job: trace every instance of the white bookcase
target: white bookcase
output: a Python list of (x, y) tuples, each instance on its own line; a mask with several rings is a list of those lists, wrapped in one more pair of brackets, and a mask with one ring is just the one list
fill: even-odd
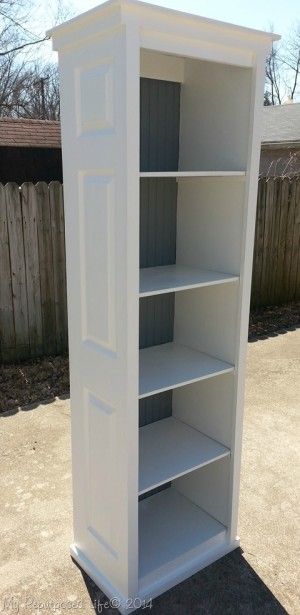
[(259, 111), (262, 106), (265, 58), (275, 36), (129, 0), (112, 0), (52, 30), (54, 48), (59, 51), (67, 260), (71, 392), (74, 513), (74, 542), (70, 553), (109, 597), (119, 599), (121, 612), (133, 610), (144, 600), (159, 594), (238, 546), (237, 517), (242, 431), (244, 377), (260, 139)]

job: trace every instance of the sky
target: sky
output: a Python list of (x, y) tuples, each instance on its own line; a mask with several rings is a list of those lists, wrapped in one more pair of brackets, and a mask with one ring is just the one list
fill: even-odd
[[(156, 0), (153, 4), (197, 14), (202, 16), (261, 30), (271, 30), (286, 37), (296, 22), (300, 22), (300, 7), (299, 0), (259, 0)], [(39, 0), (34, 22), (32, 24), (34, 31), (40, 35), (53, 24), (53, 16), (55, 0)], [(75, 16), (101, 4), (98, 0), (64, 0), (70, 6), (70, 15)], [(50, 53), (50, 43), (44, 50), (45, 54)]]

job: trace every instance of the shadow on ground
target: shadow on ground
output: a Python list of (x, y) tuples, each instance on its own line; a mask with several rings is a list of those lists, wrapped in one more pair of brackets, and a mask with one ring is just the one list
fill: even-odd
[(290, 331), (294, 331), (300, 327), (300, 304), (299, 300), (294, 302), (278, 306), (269, 306), (260, 308), (252, 309), (249, 318), (249, 330), (248, 341), (253, 342), (259, 340), (265, 340), (269, 338), (284, 334)]
[(40, 409), (44, 406), (48, 405), (52, 405), (55, 401), (60, 400), (64, 401), (70, 399), (70, 393), (69, 391), (56, 396), (50, 396), (42, 400), (36, 400), (31, 403), (24, 406), (15, 407), (5, 411), (0, 412), (0, 419), (12, 416), (19, 412), (23, 412), (25, 413), (36, 409)]
[(20, 409), (28, 411), (36, 408), (41, 405), (53, 403), (57, 398), (62, 399), (67, 399), (69, 392), (69, 363), (66, 355), (51, 357), (45, 357), (37, 359), (32, 359), (16, 363), (5, 364), (0, 366), (0, 416), (6, 417), (17, 413)]
[(271, 330), (261, 334), (251, 333), (249, 333), (248, 340), (249, 343), (251, 343), (262, 340), (268, 340), (266, 339), (277, 337), (277, 336), (287, 334), (288, 332), (295, 331), (299, 328), (300, 328), (300, 323), (297, 325), (283, 328), (276, 330)]
[[(285, 615), (287, 612), (245, 559), (241, 549), (237, 549), (231, 553), (188, 579), (152, 601), (152, 609), (146, 608), (140, 608), (137, 612), (150, 612), (154, 615), (247, 615), (259, 614)], [(115, 608), (102, 606), (109, 600), (74, 560), (81, 573), (91, 600), (91, 606), (96, 614), (105, 613), (105, 615), (115, 614), (119, 611)]]

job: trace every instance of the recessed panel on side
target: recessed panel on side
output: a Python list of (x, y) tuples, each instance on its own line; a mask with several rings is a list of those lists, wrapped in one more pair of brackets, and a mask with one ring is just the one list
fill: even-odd
[[(117, 444), (116, 409), (86, 389), (85, 394), (87, 430), (87, 449), (88, 459), (86, 479), (88, 483), (87, 530), (98, 543), (99, 549), (105, 552), (105, 557), (118, 558), (118, 546), (116, 542), (116, 534), (114, 530), (114, 512), (116, 505), (114, 474), (114, 457)], [(111, 468), (110, 473), (107, 472), (107, 467)]]
[(114, 128), (114, 91), (113, 93), (114, 82), (113, 57), (96, 59), (84, 65), (76, 67), (75, 72), (75, 92), (77, 127), (77, 132), (78, 136), (92, 131), (110, 129)]
[(104, 171), (89, 171), (79, 173), (79, 198), (80, 234), (82, 302), (82, 335), (83, 339), (91, 342), (99, 348), (106, 349), (115, 352), (115, 240), (115, 213), (114, 178), (112, 174), (108, 174)]

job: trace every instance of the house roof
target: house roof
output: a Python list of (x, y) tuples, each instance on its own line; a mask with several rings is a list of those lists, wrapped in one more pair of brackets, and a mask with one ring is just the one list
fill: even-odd
[[(29, 119), (0, 118), (0, 147), (6, 146), (60, 148), (61, 144), (60, 122), (56, 121)], [(283, 105), (263, 107), (263, 124), (262, 143), (268, 144), (285, 143), (300, 143), (300, 103), (292, 103)]]
[(263, 126), (262, 143), (269, 144), (284, 144), (300, 142), (300, 103), (292, 103), (275, 106), (265, 106), (263, 109)]
[(6, 146), (10, 147), (14, 146), (19, 147), (34, 147), (57, 148), (61, 148), (60, 122), (58, 121), (27, 119), (0, 118), (0, 147)]

